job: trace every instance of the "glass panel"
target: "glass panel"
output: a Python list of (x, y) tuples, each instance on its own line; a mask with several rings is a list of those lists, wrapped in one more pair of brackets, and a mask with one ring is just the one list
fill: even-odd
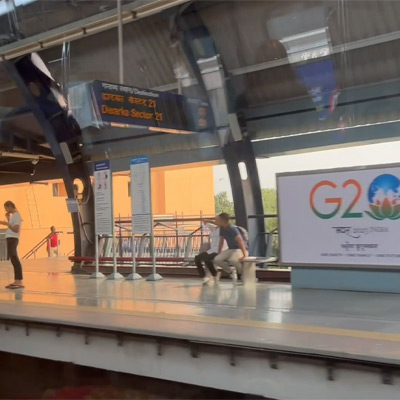
[(233, 216), (235, 216), (233, 199), (231, 186), (227, 169), (226, 165), (219, 165), (214, 167), (214, 182), (215, 204), (215, 211), (217, 215), (221, 213), (227, 213)]
[[(12, 1), (6, 0), (0, 0), (0, 25), (4, 35), (9, 34), (9, 37), (3, 36), (4, 44), (15, 41), (18, 38), (14, 36), (13, 32), (16, 28), (19, 32), (21, 39), (30, 37), (69, 24), (112, 10), (116, 9), (117, 2), (113, 0), (88, 1), (74, 0), (70, 1), (26, 0), (14, 0), (16, 8), (14, 9)], [(131, 1), (124, 0), (121, 4), (127, 4)], [(12, 27), (13, 23), (16, 27)]]
[[(167, 92), (206, 101), (212, 109), (215, 125), (197, 134), (177, 135), (143, 127), (99, 126), (87, 128), (83, 123), (84, 150), (88, 158), (112, 159), (115, 171), (127, 171), (129, 158), (136, 155), (148, 154), (154, 160), (154, 168), (205, 161), (215, 163), (223, 162), (224, 156), (220, 146), (237, 140), (238, 156), (234, 164), (241, 162), (240, 146), (242, 135), (251, 140), (258, 164), (265, 214), (274, 215), (277, 211), (274, 173), (292, 170), (316, 169), (397, 161), (400, 114), (400, 82), (399, 78), (400, 52), (400, 2), (340, 1), (291, 1), (193, 2), (190, 7), (181, 9), (185, 24), (175, 24), (170, 14), (162, 13), (124, 25), (124, 85), (138, 90)], [(39, 52), (56, 81), (60, 83), (71, 110), (89, 115), (88, 109), (102, 106), (82, 100), (81, 104), (73, 102), (71, 93), (79, 84), (99, 80), (119, 85), (117, 29), (112, 29)], [(26, 38), (115, 8), (115, 1), (16, 1), (17, 10), (11, 12), (4, 0), (0, 4), (0, 39), (4, 45), (17, 39), (16, 27)], [(15, 119), (12, 113), (25, 105), (25, 99), (0, 64), (0, 117), (6, 128), (18, 139), (31, 140), (42, 147), (46, 146), (41, 128), (31, 112)], [(214, 166), (215, 188), (207, 213), (214, 214), (212, 198), (215, 194), (215, 211), (234, 214), (233, 199), (226, 166)], [(194, 204), (191, 213), (204, 212), (197, 199), (185, 197), (177, 176), (176, 191), (180, 193), (183, 201)], [(155, 209), (158, 214), (190, 212), (179, 205), (175, 211), (162, 206), (160, 202)], [(266, 232), (274, 232), (277, 226), (276, 218), (269, 216), (266, 220)], [(13, 141), (5, 136), (1, 150), (5, 152)], [(233, 129), (234, 114), (239, 116), (241, 129)], [(135, 107), (139, 98), (134, 98), (128, 113)], [(112, 107), (112, 114), (127, 111)], [(325, 149), (323, 153), (298, 154)], [(180, 112), (181, 108), (174, 103), (173, 111)], [(144, 117), (151, 119), (150, 112), (144, 112)], [(126, 195), (126, 181), (122, 192)], [(201, 18), (193, 18), (196, 12)], [(364, 147), (349, 147), (356, 144)]]

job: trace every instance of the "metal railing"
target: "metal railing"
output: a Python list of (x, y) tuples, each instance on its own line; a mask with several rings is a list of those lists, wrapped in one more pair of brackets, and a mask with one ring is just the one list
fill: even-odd
[[(207, 240), (205, 236), (197, 235), (181, 235), (177, 237), (174, 235), (155, 235), (154, 239), (155, 253), (156, 257), (167, 258), (192, 258), (199, 253), (202, 245)], [(144, 235), (142, 236), (135, 236), (135, 257), (151, 257), (152, 253), (150, 235)], [(132, 237), (120, 236), (115, 237), (118, 252), (116, 256), (123, 257), (132, 257)], [(112, 238), (102, 238), (100, 242), (100, 255), (104, 257), (112, 257)]]
[(259, 234), (264, 236), (266, 244), (266, 258), (274, 258), (278, 259), (279, 255), (279, 242), (278, 219), (278, 214), (258, 214), (256, 215), (249, 215), (248, 218), (251, 219), (264, 219), (266, 230), (265, 232), (260, 232)]
[[(200, 251), (205, 244), (209, 244), (210, 240), (209, 232), (205, 230), (203, 222), (208, 219), (214, 218), (214, 216), (179, 216), (175, 214), (168, 216), (156, 216), (154, 223), (154, 244), (156, 257), (165, 257), (189, 259), (194, 258)], [(117, 252), (117, 257), (132, 257), (132, 225), (131, 217), (119, 217), (115, 221), (115, 236)], [(267, 250), (265, 256), (268, 258), (277, 258), (279, 253), (279, 239), (277, 226), (277, 222), (271, 222), (277, 220), (278, 214), (263, 214), (261, 215), (250, 215), (248, 219), (257, 219), (261, 218), (265, 219), (267, 228), (270, 225), (272, 229), (259, 233), (265, 237)], [(134, 237), (135, 243), (135, 257), (151, 257), (152, 253), (149, 235), (138, 235)], [(112, 238), (108, 237), (104, 237), (100, 239), (99, 248), (100, 256), (105, 257), (112, 257)], [(47, 243), (48, 235), (23, 256), (23, 260), (34, 256), (36, 259), (36, 253)], [(74, 250), (67, 253), (67, 257), (73, 254)], [(56, 232), (60, 234), (63, 232)]]
[(75, 250), (76, 249), (73, 249), (69, 251), (64, 255), (67, 257), (72, 256), (74, 254)]
[[(155, 253), (156, 257), (165, 257), (189, 259), (194, 258), (200, 251), (203, 245), (210, 242), (209, 232), (204, 229), (203, 221), (215, 217), (193, 216), (180, 217), (172, 216), (170, 217), (162, 216), (155, 219), (154, 231), (155, 235), (154, 239)], [(132, 257), (132, 242), (131, 221), (131, 217), (120, 217), (115, 220), (116, 228), (115, 230), (116, 234), (115, 238), (118, 257)], [(278, 258), (279, 250), (278, 231), (276, 227), (269, 231), (260, 233), (265, 237), (267, 250), (265, 256), (268, 258)], [(135, 236), (134, 241), (135, 257), (151, 257), (152, 253), (149, 234), (140, 236)], [(100, 256), (107, 257), (112, 257), (112, 237), (101, 238), (99, 243)], [(251, 215), (248, 219), (263, 218), (267, 221), (266, 226), (271, 225), (270, 221), (276, 221), (278, 215), (274, 214), (267, 214), (263, 215)], [(277, 225), (275, 222), (272, 226)]]
[[(156, 257), (192, 258), (200, 251), (201, 247), (204, 243), (209, 243), (209, 233), (204, 229), (203, 222), (207, 219), (213, 218), (213, 216), (179, 216), (176, 214), (168, 216), (169, 215), (156, 216), (154, 220), (154, 244)], [(115, 219), (116, 229), (116, 236), (118, 256), (132, 257), (132, 239), (131, 232), (132, 226), (130, 217), (119, 217)], [(135, 255), (138, 257), (150, 257), (152, 253), (150, 243), (150, 238), (148, 234), (141, 236), (135, 236)], [(105, 250), (101, 254), (105, 256), (111, 256), (112, 242), (109, 238), (104, 240), (104, 245), (99, 247)]]
[[(22, 260), (24, 260), (28, 259), (33, 256), (36, 258), (36, 253), (46, 244), (47, 244), (50, 239), (49, 235), (48, 235), (40, 241), (30, 250), (22, 257)], [(57, 246), (57, 255), (59, 251), (59, 241), (58, 239)], [(63, 233), (64, 232), (56, 232), (56, 235), (59, 235)]]

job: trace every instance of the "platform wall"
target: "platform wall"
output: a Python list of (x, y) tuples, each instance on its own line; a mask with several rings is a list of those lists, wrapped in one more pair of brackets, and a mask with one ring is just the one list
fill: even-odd
[(297, 267), (292, 269), (291, 276), (291, 280), (293, 288), (322, 289), (360, 291), (389, 293), (400, 293), (400, 271), (359, 270), (353, 270), (326, 268), (309, 268)]

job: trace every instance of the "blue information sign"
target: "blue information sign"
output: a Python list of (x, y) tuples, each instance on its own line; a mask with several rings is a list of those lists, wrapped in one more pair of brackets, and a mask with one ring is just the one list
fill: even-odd
[(99, 171), (110, 170), (110, 161), (106, 160), (108, 161), (95, 162), (94, 165), (94, 169), (95, 171)]
[(96, 235), (113, 235), (113, 222), (112, 199), (112, 176), (110, 166), (110, 161), (106, 161), (94, 162), (94, 189), (95, 211), (95, 217)]
[(131, 165), (144, 164), (149, 163), (149, 159), (148, 156), (141, 156), (133, 158), (132, 158), (130, 163)]

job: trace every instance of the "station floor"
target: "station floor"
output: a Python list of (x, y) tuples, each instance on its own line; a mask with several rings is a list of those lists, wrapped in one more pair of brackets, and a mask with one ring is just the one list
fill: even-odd
[(6, 318), (59, 323), (76, 326), (125, 332), (157, 335), (209, 342), (323, 355), (338, 356), (352, 359), (382, 362), (400, 365), (400, 295), (350, 292), (292, 289), (289, 284), (263, 283), (252, 286), (235, 286), (229, 281), (223, 281), (217, 286), (203, 286), (200, 280), (186, 279), (168, 279), (156, 282), (138, 281), (111, 281), (104, 279), (93, 280), (86, 276), (74, 276), (70, 274), (70, 261), (63, 259), (39, 259), (24, 262), (25, 289), (11, 291), (4, 288), (12, 278), (12, 269), (8, 262), (0, 262), (0, 318)]

